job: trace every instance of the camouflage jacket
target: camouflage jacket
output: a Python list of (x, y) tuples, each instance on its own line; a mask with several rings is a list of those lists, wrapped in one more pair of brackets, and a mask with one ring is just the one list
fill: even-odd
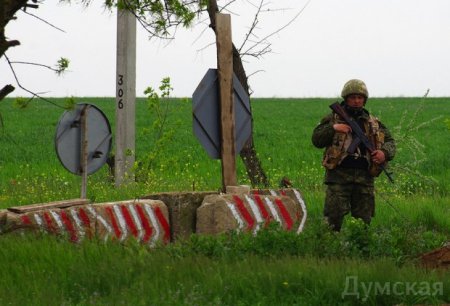
[[(312, 141), (317, 148), (325, 148), (324, 155), (323, 164), (326, 168), (325, 183), (358, 183), (366, 185), (373, 185), (373, 176), (378, 176), (381, 171), (378, 167), (371, 162), (370, 154), (364, 150), (361, 155), (355, 154), (352, 156), (348, 156), (346, 149), (352, 140), (351, 135), (337, 132), (333, 129), (333, 124), (338, 123), (344, 123), (335, 113), (331, 113), (322, 119), (318, 126), (313, 130)], [(395, 142), (389, 130), (377, 119), (369, 114), (368, 110), (364, 110), (357, 116), (353, 118), (363, 125), (367, 136), (374, 140), (376, 147), (384, 152), (387, 162), (394, 158), (396, 150)], [(366, 166), (362, 167), (352, 167), (352, 161), (346, 162), (351, 158), (363, 160)], [(376, 132), (373, 134), (370, 127), (376, 126)]]

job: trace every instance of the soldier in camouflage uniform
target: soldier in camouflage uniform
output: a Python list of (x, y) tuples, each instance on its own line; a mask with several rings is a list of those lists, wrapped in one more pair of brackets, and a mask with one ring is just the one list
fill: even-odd
[(366, 224), (370, 224), (371, 219), (374, 215), (375, 208), (374, 189), (374, 178), (381, 173), (380, 165), (386, 166), (387, 161), (392, 160), (395, 154), (395, 142), (387, 128), (376, 118), (371, 115), (364, 107), (368, 98), (368, 91), (364, 82), (353, 78), (344, 85), (341, 95), (344, 100), (341, 104), (349, 116), (353, 117), (365, 132), (367, 137), (372, 141), (377, 149), (371, 153), (360, 143), (352, 155), (346, 151), (352, 142), (352, 134), (351, 127), (344, 122), (337, 114), (333, 112), (322, 119), (320, 123), (313, 131), (312, 142), (318, 148), (325, 148), (323, 160), (323, 165), (326, 169), (325, 179), (326, 189), (326, 194), (324, 210), (324, 216), (333, 230), (340, 231), (343, 222), (344, 216), (350, 212), (353, 217), (362, 219)]

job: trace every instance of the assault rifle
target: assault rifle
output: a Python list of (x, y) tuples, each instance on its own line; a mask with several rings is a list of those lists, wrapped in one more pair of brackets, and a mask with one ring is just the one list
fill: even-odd
[[(359, 144), (362, 143), (370, 153), (376, 151), (376, 147), (367, 137), (357, 122), (353, 118), (349, 116), (341, 105), (337, 101), (331, 105), (329, 107), (337, 114), (350, 126), (352, 130), (352, 134), (354, 134), (354, 139), (352, 143), (346, 151), (353, 154)], [(385, 167), (381, 164), (377, 166), (386, 174), (386, 175), (391, 183), (395, 183), (390, 173), (388, 173)]]

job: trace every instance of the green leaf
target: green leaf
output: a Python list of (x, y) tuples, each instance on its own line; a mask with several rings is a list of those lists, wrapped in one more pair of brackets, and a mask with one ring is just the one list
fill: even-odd
[(68, 69), (70, 61), (66, 58), (61, 57), (57, 62), (56, 67), (56, 72), (59, 76), (60, 75), (63, 73)]

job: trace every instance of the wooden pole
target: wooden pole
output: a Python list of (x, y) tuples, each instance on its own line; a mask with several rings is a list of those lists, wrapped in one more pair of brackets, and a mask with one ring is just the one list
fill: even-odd
[(136, 68), (136, 20), (134, 15), (128, 11), (118, 9), (117, 14), (117, 69), (116, 78), (116, 139), (115, 166), (115, 184), (117, 188), (124, 183), (134, 181), (134, 176), (132, 169), (135, 159), (135, 103), (136, 95), (135, 90)]
[(217, 59), (219, 88), (220, 104), (221, 134), (221, 149), (222, 171), (222, 177), (223, 189), (225, 192), (227, 186), (233, 186), (237, 185), (236, 171), (235, 126), (233, 92), (233, 65), (232, 46), (231, 23), (231, 18), (229, 14), (216, 13), (217, 53)]
[(81, 144), (80, 160), (81, 174), (81, 198), (86, 200), (87, 194), (87, 181), (88, 177), (87, 173), (88, 151), (88, 141), (87, 134), (88, 136), (87, 114), (89, 106), (85, 105), (81, 111), (80, 118), (80, 122)]

